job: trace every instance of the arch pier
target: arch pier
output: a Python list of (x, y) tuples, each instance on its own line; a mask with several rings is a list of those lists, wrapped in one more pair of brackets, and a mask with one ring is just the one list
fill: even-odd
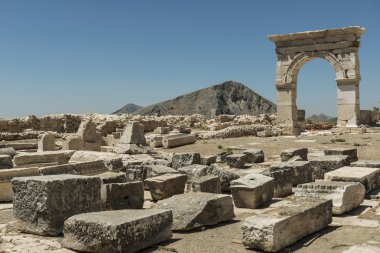
[[(298, 135), (300, 130), (297, 118), (297, 106), (296, 102), (297, 94), (297, 79), (299, 71), (305, 63), (316, 58), (321, 58), (327, 60), (335, 70), (337, 86), (337, 94), (338, 116), (337, 127), (357, 127), (360, 114), (359, 85), (360, 79), (360, 73), (358, 53), (361, 35), (367, 30), (357, 26), (336, 29), (310, 31), (280, 35), (272, 35), (268, 36), (269, 40), (275, 43), (277, 56), (276, 77), (275, 83), (277, 91), (277, 113), (278, 123), (285, 125), (286, 129), (285, 134)], [(321, 98), (321, 103), (323, 102), (323, 98)]]

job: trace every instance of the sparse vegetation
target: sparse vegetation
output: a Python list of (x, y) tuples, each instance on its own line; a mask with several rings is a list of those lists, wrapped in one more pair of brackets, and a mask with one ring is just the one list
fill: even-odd
[(330, 140), (332, 144), (333, 143), (342, 142), (340, 143), (346, 142), (346, 140), (342, 138), (335, 138), (337, 139), (332, 139)]

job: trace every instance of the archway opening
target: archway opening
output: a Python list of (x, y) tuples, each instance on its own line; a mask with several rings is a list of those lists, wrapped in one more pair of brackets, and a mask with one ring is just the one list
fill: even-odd
[[(298, 110), (305, 110), (305, 115), (306, 123), (320, 123), (327, 126), (326, 122), (331, 126), (336, 125), (337, 109), (337, 85), (335, 80), (336, 74), (334, 69), (330, 62), (325, 59), (319, 58), (314, 58), (302, 65), (297, 77), (297, 99), (296, 101)], [(308, 129), (308, 124), (305, 125)]]

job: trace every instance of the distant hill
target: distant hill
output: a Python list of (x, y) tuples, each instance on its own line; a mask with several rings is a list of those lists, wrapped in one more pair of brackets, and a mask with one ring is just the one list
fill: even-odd
[(332, 117), (327, 115), (323, 113), (322, 113), (318, 115), (314, 114), (306, 119), (309, 120), (323, 122), (336, 122), (337, 120), (337, 118), (336, 117)]
[(120, 109), (112, 113), (113, 114), (117, 114), (122, 113), (127, 114), (131, 114), (139, 109), (140, 109), (143, 107), (132, 103), (130, 103), (124, 106)]
[(209, 118), (215, 115), (225, 114), (236, 115), (248, 114), (249, 115), (258, 115), (262, 113), (276, 113), (276, 105), (267, 99), (256, 93), (247, 87), (240, 83), (232, 81), (228, 81), (221, 84), (202, 89), (159, 103), (148, 106), (135, 111), (133, 114), (148, 115), (183, 115), (202, 114)]

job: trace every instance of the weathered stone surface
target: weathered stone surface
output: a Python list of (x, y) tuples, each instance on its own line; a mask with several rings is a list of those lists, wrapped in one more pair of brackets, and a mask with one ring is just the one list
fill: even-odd
[(234, 154), (226, 156), (226, 163), (230, 166), (236, 168), (244, 168), (244, 166), (247, 162), (247, 155), (243, 154)]
[(127, 183), (111, 183), (103, 184), (101, 188), (101, 197), (103, 208), (107, 210), (134, 209), (138, 209), (143, 207), (144, 199), (144, 191), (142, 182), (129, 182)]
[(226, 193), (230, 192), (230, 182), (239, 178), (241, 177), (235, 173), (225, 169), (215, 166), (210, 166), (208, 169), (207, 174), (209, 175), (213, 175), (218, 176), (221, 182), (221, 190)]
[(148, 187), (152, 197), (154, 201), (160, 200), (171, 197), (171, 196), (179, 194), (183, 194), (185, 189), (185, 185), (187, 180), (187, 176), (182, 174), (166, 174), (168, 175), (164, 175), (156, 177), (149, 178), (144, 181), (145, 185)]
[(84, 145), (83, 140), (81, 137), (77, 136), (69, 136), (62, 140), (62, 150), (82, 150)]
[(93, 161), (89, 162), (83, 162), (67, 164), (56, 165), (43, 167), (39, 168), (38, 170), (41, 175), (52, 175), (65, 174), (86, 175), (90, 176), (95, 175), (97, 175), (106, 171), (107, 171), (107, 169), (102, 161)]
[(71, 157), (69, 161), (69, 163), (87, 162), (94, 161), (102, 161), (107, 169), (110, 170), (118, 170), (122, 168), (123, 166), (122, 156), (120, 155), (115, 154), (106, 152), (84, 151), (75, 151), (73, 155)]
[(247, 157), (246, 158), (247, 163), (259, 163), (264, 162), (265, 158), (264, 153), (262, 149), (248, 149), (243, 152)]
[(348, 156), (342, 155), (329, 155), (327, 156), (314, 157), (310, 159), (309, 160), (310, 164), (313, 171), (313, 179), (323, 179), (325, 174), (326, 173), (348, 165), (350, 164), (350, 160)]
[(38, 137), (38, 151), (54, 151), (56, 150), (55, 139), (54, 135), (50, 133), (46, 133), (48, 134), (43, 134), (39, 136)]
[(207, 176), (203, 176), (196, 178), (193, 179), (191, 185), (193, 193), (194, 192), (200, 192), (215, 193), (220, 194), (221, 192), (221, 185), (220, 180), (218, 176), (208, 175)]
[(11, 182), (13, 178), (18, 177), (34, 176), (38, 176), (39, 175), (38, 170), (38, 168), (12, 168), (14, 169), (10, 169), (0, 170), (0, 202), (5, 201), (11, 201), (13, 198), (13, 194)]
[(57, 235), (62, 233), (64, 221), (68, 218), (79, 213), (92, 212), (101, 210), (100, 192), (101, 182), (99, 178), (73, 175), (52, 175), (50, 176), (22, 177), (13, 178), (12, 183), (12, 188), (14, 193), (13, 206), (13, 212), (15, 217), (25, 226), (25, 230), (36, 234)]
[(201, 158), (201, 162), (199, 162), (203, 165), (207, 165), (210, 166), (211, 164), (216, 163), (217, 157), (216, 155), (211, 155), (203, 156), (202, 154)]
[(325, 155), (345, 155), (349, 156), (351, 162), (354, 162), (358, 160), (357, 153), (357, 149), (355, 148), (332, 148), (334, 149), (330, 149), (324, 150)]
[(157, 127), (154, 131), (155, 134), (169, 134), (170, 130), (170, 127)]
[(283, 150), (280, 155), (281, 157), (281, 161), (284, 162), (288, 161), (290, 159), (295, 156), (299, 156), (300, 157), (305, 161), (306, 161), (309, 159), (307, 158), (308, 154), (308, 149), (306, 148), (293, 148), (291, 149)]
[(102, 184), (120, 183), (124, 183), (127, 182), (126, 174), (122, 172), (109, 172), (111, 171), (103, 173), (97, 175), (101, 180)]
[(82, 121), (80, 125), (76, 134), (78, 136), (84, 141), (82, 142), (97, 142), (96, 124), (90, 119), (91, 120), (86, 120)]
[(300, 185), (299, 184), (295, 192), (295, 197), (307, 197), (312, 198), (331, 199), (333, 204), (332, 211), (333, 214), (342, 214), (348, 212), (357, 207), (364, 201), (365, 191), (365, 187), (361, 183), (349, 182), (318, 181)]
[(273, 164), (270, 168), (263, 172), (264, 175), (271, 177), (275, 179), (274, 184), (274, 197), (283, 197), (292, 193), (292, 186), (295, 186), (299, 184), (310, 182), (312, 181), (312, 169), (310, 166), (309, 162), (305, 161), (297, 161), (291, 162), (287, 161), (289, 162), (285, 162)]
[(231, 190), (234, 203), (236, 207), (243, 208), (256, 208), (272, 199), (274, 191), (274, 178), (270, 177), (259, 174), (250, 174), (243, 177), (233, 181), (231, 181)]
[(178, 171), (170, 167), (162, 165), (145, 165), (146, 171), (146, 176), (144, 179), (144, 180), (147, 178), (155, 177), (167, 174), (178, 174)]
[(14, 157), (14, 164), (18, 166), (29, 164), (53, 163), (57, 163), (59, 164), (67, 162), (74, 153), (74, 151), (47, 151), (45, 152), (25, 153), (19, 154)]
[(162, 140), (163, 147), (166, 149), (180, 146), (187, 145), (195, 143), (197, 139), (195, 134), (185, 134), (181, 135), (165, 135)]
[(370, 191), (379, 187), (380, 186), (380, 182), (379, 178), (380, 174), (380, 168), (357, 167), (352, 167), (346, 166), (336, 170), (326, 173), (324, 179), (328, 181), (338, 181), (353, 182), (357, 182), (361, 183), (365, 186), (366, 192), (370, 192)]
[(376, 168), (380, 168), (380, 160), (359, 160), (355, 162), (352, 162), (350, 165), (350, 166), (355, 167), (363, 167)]
[(13, 167), (12, 159), (10, 155), (1, 155), (0, 153), (0, 169), (8, 169)]
[(332, 222), (332, 200), (310, 199), (296, 199), (289, 202), (289, 205), (281, 206), (271, 210), (265, 211), (264, 213), (253, 216), (246, 219), (242, 226), (243, 236), (243, 245), (252, 249), (258, 249), (270, 252), (276, 252), (292, 244), (298, 240), (323, 228)]
[(227, 195), (207, 193), (190, 193), (188, 194), (176, 195), (168, 199), (157, 202), (154, 208), (165, 209), (171, 210), (173, 214), (173, 230), (180, 230), (184, 231), (193, 229), (193, 228), (217, 224), (221, 222), (230, 220), (235, 217), (233, 207), (232, 198)]
[(77, 251), (114, 253), (121, 252), (129, 253), (138, 251), (161, 242), (171, 239), (172, 235), (171, 229), (172, 227), (172, 216), (171, 212), (167, 210), (151, 209), (145, 209), (143, 210), (129, 210), (107, 211), (82, 214), (76, 215), (65, 221), (63, 246)]
[(161, 147), (163, 146), (162, 139), (163, 141), (163, 136), (155, 136), (151, 138), (149, 142), (150, 147), (155, 148)]
[(178, 169), (178, 168), (194, 164), (200, 164), (201, 162), (201, 158), (199, 153), (175, 153), (172, 158), (172, 166), (174, 169)]
[(176, 174), (180, 173), (172, 168), (162, 165), (155, 165), (143, 164), (141, 165), (130, 165), (126, 167), (126, 168), (122, 170), (125, 171), (127, 177), (127, 181), (143, 181), (148, 178), (155, 177), (167, 174)]
[(120, 154), (145, 154), (150, 152), (151, 151), (151, 147), (146, 144), (146, 140), (144, 134), (144, 126), (138, 122), (136, 121), (130, 121), (125, 128), (124, 132), (115, 148), (114, 147), (114, 152)]
[(192, 164), (194, 165), (184, 166), (186, 167), (181, 167), (177, 170), (179, 173), (186, 174), (188, 177), (188, 181), (190, 182), (197, 178), (204, 176), (205, 176), (208, 174), (208, 170), (209, 166), (196, 164)]
[(0, 155), (9, 155), (13, 158), (16, 154), (17, 156), (17, 154), (16, 150), (12, 147), (3, 147), (5, 148), (0, 148)]
[(125, 128), (123, 134), (120, 139), (119, 143), (124, 144), (146, 144), (146, 140), (144, 134), (144, 126), (137, 121), (130, 121)]

